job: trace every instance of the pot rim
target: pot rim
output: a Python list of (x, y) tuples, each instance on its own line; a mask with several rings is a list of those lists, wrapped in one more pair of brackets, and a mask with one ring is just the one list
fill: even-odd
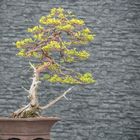
[(40, 116), (42, 117), (30, 118), (12, 118), (4, 117), (0, 117), (0, 122), (5, 121), (58, 121), (62, 120), (58, 117), (52, 117)]

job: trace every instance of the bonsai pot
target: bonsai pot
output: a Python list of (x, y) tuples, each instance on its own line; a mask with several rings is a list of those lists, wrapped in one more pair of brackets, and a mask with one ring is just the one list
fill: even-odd
[(16, 118), (18, 119), (12, 118), (0, 118), (0, 140), (50, 140), (50, 131), (52, 127), (56, 122), (60, 120), (59, 118), (55, 117), (41, 117), (39, 118)]

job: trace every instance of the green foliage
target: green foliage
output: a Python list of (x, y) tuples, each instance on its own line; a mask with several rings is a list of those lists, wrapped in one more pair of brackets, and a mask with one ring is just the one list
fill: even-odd
[(44, 74), (43, 79), (47, 80), (51, 77), (50, 76), (49, 74)]
[(32, 43), (33, 41), (33, 39), (31, 38), (27, 38), (16, 42), (16, 47), (19, 48), (23, 48), (28, 44)]
[(92, 33), (90, 29), (86, 27), (85, 23), (82, 19), (78, 19), (72, 12), (64, 10), (63, 8), (52, 8), (47, 16), (42, 16), (39, 21), (39, 25), (34, 26), (27, 29), (27, 32), (31, 34), (31, 37), (20, 40), (16, 42), (16, 46), (19, 50), (20, 51), (16, 54), (19, 56), (24, 57), (33, 57), (39, 59), (40, 62), (36, 67), (39, 73), (42, 72), (46, 71), (48, 73), (44, 75), (44, 79), (45, 79), (53, 83), (60, 82), (58, 83), (75, 84), (80, 84), (84, 83), (85, 84), (94, 83), (95, 81), (93, 78), (91, 73), (87, 73), (83, 74), (77, 73), (73, 70), (67, 70), (70, 72), (66, 72), (67, 68), (62, 67), (62, 62), (68, 64), (66, 63), (71, 63), (88, 59), (90, 55), (86, 50), (78, 50), (78, 46), (84, 45), (92, 41), (93, 40), (95, 35)]
[(25, 51), (26, 50), (22, 49), (16, 54), (19, 56), (25, 56)]
[(73, 28), (75, 27), (69, 24), (66, 25), (60, 25), (56, 27), (58, 30), (63, 31), (67, 31), (75, 29)]
[(50, 77), (49, 77), (48, 81), (49, 81), (53, 83), (56, 83), (60, 82), (58, 83), (73, 84), (86, 84), (95, 83), (95, 81), (92, 76), (91, 73), (86, 73), (82, 75), (80, 73), (79, 76), (74, 77), (70, 75), (60, 76), (57, 74), (55, 74)]
[(87, 59), (88, 58), (90, 54), (86, 51), (85, 50), (79, 51), (76, 50), (76, 48), (72, 49), (69, 49), (65, 50), (65, 54), (67, 54), (71, 59), (72, 57), (70, 56), (74, 56), (79, 58), (80, 59)]
[(27, 31), (31, 33), (34, 33), (43, 31), (44, 28), (40, 25), (39, 26), (35, 26), (31, 28), (30, 29), (29, 27)]
[(61, 47), (59, 42), (55, 41), (50, 41), (47, 45), (42, 47), (43, 50), (46, 51), (50, 51), (56, 49), (60, 49)]
[(94, 83), (95, 81), (92, 76), (91, 73), (86, 73), (79, 77), (79, 79), (84, 83)]

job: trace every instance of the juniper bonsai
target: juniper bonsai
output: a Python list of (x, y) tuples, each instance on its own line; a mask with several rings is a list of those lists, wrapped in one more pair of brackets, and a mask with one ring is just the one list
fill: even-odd
[(73, 87), (71, 87), (62, 94), (55, 99), (51, 101), (51, 102), (44, 106), (40, 106), (38, 99), (38, 86), (41, 80), (46, 80), (49, 82), (54, 83), (69, 84), (73, 85), (78, 84), (90, 84), (95, 82), (90, 72), (81, 73), (77, 72), (73, 69), (67, 68), (68, 63), (74, 63), (88, 59), (90, 55), (86, 50), (81, 50), (80, 46), (85, 45), (92, 41), (94, 38), (94, 34), (90, 30), (90, 29), (86, 27), (84, 22), (82, 19), (78, 19), (72, 12), (64, 10), (63, 8), (53, 8), (47, 16), (42, 16), (39, 21), (40, 24), (31, 28), (28, 28), (27, 32), (31, 33), (31, 37), (20, 40), (16, 42), (16, 46), (19, 50), (17, 55), (25, 58), (32, 57), (38, 59), (38, 63), (36, 64), (29, 63), (33, 71), (33, 76), (31, 85), (29, 90), (25, 89), (29, 94), (28, 98), (30, 102), (25, 106), (19, 109), (12, 114), (12, 117), (17, 118), (37, 117), (40, 116), (40, 111), (48, 108), (54, 104), (66, 95)]

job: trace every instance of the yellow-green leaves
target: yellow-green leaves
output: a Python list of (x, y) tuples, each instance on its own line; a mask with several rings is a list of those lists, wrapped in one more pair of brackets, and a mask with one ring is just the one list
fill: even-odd
[(80, 25), (80, 26), (84, 25), (84, 21), (80, 19), (74, 18), (72, 18), (72, 19), (68, 21), (68, 23), (74, 25), (75, 24), (76, 25)]
[(63, 44), (67, 46), (69, 46), (73, 43), (71, 41), (67, 42), (68, 41), (63, 41)]
[(39, 21), (41, 24), (48, 25), (57, 25), (61, 24), (61, 22), (63, 21), (59, 20), (65, 18), (64, 9), (62, 8), (52, 8), (49, 15), (45, 16), (42, 16)]
[(71, 63), (75, 61), (74, 58), (75, 57), (70, 56), (66, 56), (65, 58), (65, 62)]
[(26, 50), (28, 45), (33, 43), (34, 42), (32, 38), (25, 38), (27, 39), (20, 40), (16, 42), (16, 46), (19, 50), (20, 51), (16, 54), (19, 56), (25, 57), (26, 55)]
[(48, 80), (53, 83), (58, 83), (73, 84), (86, 84), (95, 83), (95, 82), (94, 78), (93, 78), (91, 73), (86, 73), (84, 74), (82, 76), (82, 74), (75, 76), (68, 75), (62, 76), (57, 75), (59, 74), (55, 74), (51, 76), (50, 76)]
[(25, 51), (26, 50), (22, 49), (16, 54), (19, 56), (23, 56), (21, 57), (25, 56)]
[(26, 45), (26, 44), (34, 42), (32, 39), (33, 38), (27, 38), (16, 42), (16, 47), (19, 48), (20, 48)]
[(86, 28), (82, 30), (81, 33), (81, 34), (87, 42), (89, 42), (93, 40), (95, 35), (91, 33), (91, 31), (87, 28)]
[(90, 55), (87, 51), (83, 50), (84, 51), (79, 51), (77, 54), (78, 57), (82, 59), (87, 59)]
[(95, 81), (93, 78), (91, 73), (80, 74), (72, 70), (65, 69), (62, 65), (67, 62), (71, 63), (76, 62), (79, 60), (86, 60), (90, 55), (85, 49), (81, 50), (81, 48), (78, 49), (79, 46), (83, 46), (88, 43), (94, 39), (94, 35), (89, 28), (86, 27), (83, 19), (78, 19), (72, 12), (62, 9), (64, 8), (58, 7), (60, 8), (53, 8), (51, 9), (49, 14), (45, 16), (42, 16), (39, 21), (39, 25), (35, 26), (32, 27), (27, 30), (32, 36), (32, 37), (17, 41), (16, 46), (19, 50), (18, 54), (17, 55), (24, 57), (33, 57), (37, 59), (39, 59), (39, 64), (35, 66), (37, 69), (39, 73), (46, 71), (48, 74), (44, 76), (44, 80), (45, 79), (53, 83), (60, 82), (58, 83), (75, 84), (85, 84), (94, 83)]
[(92, 32), (88, 29), (90, 28), (86, 28), (81, 31), (81, 32), (85, 34), (88, 34)]
[(37, 40), (43, 41), (44, 39), (43, 40), (44, 33), (38, 33), (40, 34), (35, 34), (33, 37)]
[(36, 52), (32, 52), (31, 54), (28, 54), (34, 57), (39, 59), (40, 57), (41, 59), (41, 55)]
[(60, 73), (61, 71), (61, 69), (59, 65), (57, 64), (51, 64), (48, 68), (48, 70), (54, 73)]
[(43, 77), (43, 79), (48, 80), (50, 77), (50, 75), (48, 74), (44, 74)]
[(79, 78), (81, 82), (89, 84), (90, 83), (94, 83), (95, 81), (93, 78), (91, 73), (86, 73), (81, 76)]
[(52, 76), (51, 77), (48, 81), (52, 82), (53, 83), (61, 82), (62, 80), (63, 79), (56, 74), (55, 74)]
[(59, 19), (51, 18), (49, 18), (44, 16), (42, 17), (41, 18), (39, 22), (42, 24), (49, 25), (57, 25), (61, 24), (61, 21)]
[(73, 28), (75, 27), (69, 24), (65, 24), (67, 25), (60, 25), (56, 27), (58, 30), (66, 31), (69, 30), (67, 31), (72, 30), (75, 29)]
[(39, 32), (43, 31), (44, 28), (40, 25), (39, 26), (35, 26), (31, 28), (28, 28), (27, 31), (32, 33)]
[(64, 9), (60, 7), (58, 8), (52, 8), (50, 12), (50, 15), (53, 16), (57, 14), (58, 15), (63, 14), (64, 10)]
[(79, 81), (70, 75), (66, 75), (62, 77), (56, 74), (54, 74), (54, 75), (50, 77), (49, 81), (53, 83), (59, 83), (72, 84), (76, 84), (81, 83)]
[(74, 34), (75, 38), (76, 38), (80, 41), (77, 41), (77, 44), (82, 44), (80, 43), (84, 44), (85, 43), (86, 44), (91, 41), (93, 40), (95, 35), (90, 33), (92, 32), (87, 28), (86, 28), (82, 30), (77, 32)]
[[(79, 51), (76, 50), (76, 48), (72, 49), (66, 49), (64, 52), (65, 54), (72, 58), (72, 55), (73, 56), (77, 57), (81, 59), (87, 59), (88, 58), (90, 54), (86, 51), (85, 50)], [(72, 59), (72, 60), (73, 60), (74, 59)], [(71, 62), (72, 62), (72, 61), (71, 60)]]
[(94, 35), (90, 34), (86, 35), (85, 34), (85, 38), (88, 40), (86, 41), (92, 41), (94, 39)]
[(41, 48), (45, 51), (47, 51), (55, 49), (60, 49), (60, 43), (59, 43), (56, 41), (52, 41), (50, 42), (45, 46)]
[(75, 84), (80, 83), (78, 80), (73, 77), (69, 75), (66, 75), (63, 80), (62, 82), (68, 84)]

